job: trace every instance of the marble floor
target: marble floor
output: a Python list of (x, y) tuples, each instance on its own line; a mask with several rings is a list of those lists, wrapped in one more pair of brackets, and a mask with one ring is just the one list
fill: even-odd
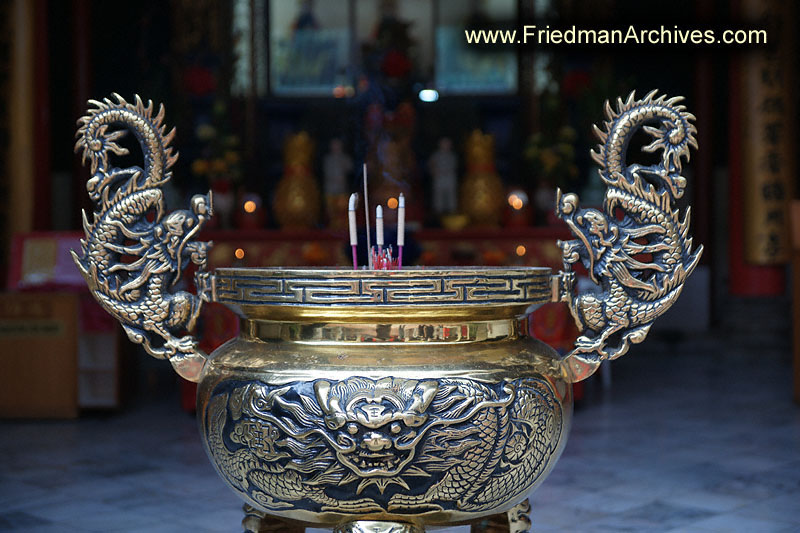
[[(589, 383), (586, 397), (575, 413), (571, 436), (558, 466), (532, 497), (534, 532), (678, 531), (717, 532), (800, 532), (800, 407), (791, 403), (791, 365), (786, 344), (757, 341), (748, 342), (711, 336), (693, 340), (651, 341), (612, 365), (610, 389), (604, 389), (599, 378)], [(238, 500), (217, 477), (201, 448), (194, 419), (179, 409), (176, 397), (162, 402), (139, 402), (118, 414), (85, 416), (77, 421), (0, 421), (0, 531), (49, 532), (236, 532), (242, 516)], [(468, 529), (450, 527), (449, 533)]]

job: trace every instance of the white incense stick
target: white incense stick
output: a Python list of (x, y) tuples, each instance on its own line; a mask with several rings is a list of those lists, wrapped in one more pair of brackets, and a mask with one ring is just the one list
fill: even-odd
[(398, 256), (398, 268), (402, 268), (402, 259), (404, 243), (405, 208), (405, 200), (404, 195), (400, 192), (398, 202), (398, 217), (397, 234)]
[(348, 211), (350, 243), (351, 245), (353, 266), (354, 270), (358, 268), (357, 255), (357, 233), (356, 210), (356, 205), (358, 198), (358, 193), (352, 193), (349, 199)]
[(384, 223), (382, 206), (378, 205), (376, 208), (376, 243), (379, 249), (379, 254), (382, 249), (384, 245)]

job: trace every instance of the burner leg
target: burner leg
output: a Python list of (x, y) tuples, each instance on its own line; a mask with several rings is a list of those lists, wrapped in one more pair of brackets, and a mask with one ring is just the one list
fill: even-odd
[(527, 498), (515, 506), (510, 510), (507, 513), (509, 529), (509, 533), (530, 533), (531, 531), (532, 523), (530, 518), (531, 510), (530, 502)]
[(498, 514), (487, 517), (475, 523), (471, 527), (471, 533), (530, 533), (531, 529), (531, 522), (530, 518), (531, 506), (527, 499), (515, 506), (506, 513)]
[(243, 507), (245, 514), (242, 524), (245, 533), (305, 533), (306, 528), (302, 526), (293, 525), (278, 518), (270, 516), (256, 509), (246, 503)]

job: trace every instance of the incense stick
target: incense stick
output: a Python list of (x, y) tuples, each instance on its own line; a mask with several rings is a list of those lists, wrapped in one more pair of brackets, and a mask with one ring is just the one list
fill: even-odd
[(376, 205), (376, 244), (378, 248), (379, 253), (383, 250), (384, 244), (384, 229), (383, 210), (381, 205)]
[(405, 211), (405, 200), (404, 195), (400, 192), (398, 203), (398, 217), (397, 236), (398, 254), (397, 263), (398, 269), (402, 269), (402, 265), (404, 242)]
[(373, 268), (372, 253), (369, 218), (370, 214), (369, 212), (368, 197), (367, 172), (367, 167), (365, 162), (363, 165), (363, 176), (364, 198), (365, 215), (367, 248), (368, 266), (369, 270)]
[(352, 253), (353, 270), (358, 270), (357, 251), (357, 233), (356, 210), (356, 205), (358, 198), (358, 193), (352, 193), (349, 199), (348, 212), (350, 241)]

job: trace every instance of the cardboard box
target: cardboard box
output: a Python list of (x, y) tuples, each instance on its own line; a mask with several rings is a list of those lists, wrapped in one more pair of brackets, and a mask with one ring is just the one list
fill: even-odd
[(77, 380), (78, 372), (77, 341), (79, 313), (78, 295), (73, 293), (44, 292), (40, 293), (0, 293), (0, 417), (24, 417), (73, 418), (78, 416), (78, 391)]

